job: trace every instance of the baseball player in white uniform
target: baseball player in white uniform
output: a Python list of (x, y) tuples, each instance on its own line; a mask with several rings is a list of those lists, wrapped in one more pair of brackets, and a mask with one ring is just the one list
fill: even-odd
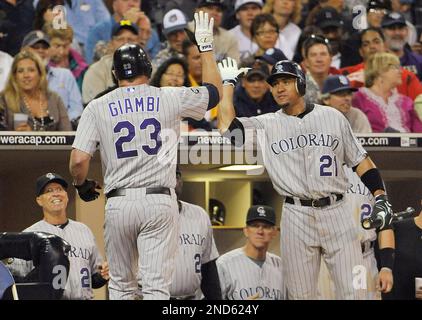
[(386, 196), (384, 184), (378, 170), (354, 135), (346, 118), (335, 109), (315, 104), (305, 104), (303, 97), (306, 91), (306, 83), (304, 74), (299, 65), (285, 59), (275, 64), (267, 81), (271, 86), (272, 95), (280, 108), (277, 112), (249, 118), (236, 118), (232, 104), (225, 100), (230, 98), (238, 76), (247, 70), (238, 68), (235, 61), (229, 58), (219, 63), (224, 85), (223, 99), (220, 104), (219, 117), (220, 131), (235, 143), (250, 145), (255, 136), (263, 155), (263, 161), (275, 189), (281, 195), (285, 197), (281, 226), (281, 249), (288, 299), (317, 299), (317, 284), (321, 258), (324, 259), (335, 285), (336, 297), (340, 299), (358, 299), (366, 297), (364, 291), (353, 286), (353, 276), (354, 266), (363, 265), (361, 249), (357, 231), (350, 209), (344, 199), (348, 184), (347, 178), (342, 168), (343, 163), (352, 168), (376, 198), (376, 204), (371, 215), (371, 220), (382, 219), (380, 230), (390, 225), (392, 217), (391, 207)]
[[(214, 239), (210, 219), (206, 211), (202, 208), (198, 206), (178, 199), (179, 217), (179, 230), (178, 249), (175, 261), (175, 269), (172, 278), (170, 289), (171, 299), (184, 300), (201, 298), (203, 293), (206, 300), (217, 300), (221, 299), (221, 293), (218, 280), (218, 275), (216, 265), (216, 260), (219, 255)], [(175, 190), (178, 198), (182, 195), (183, 183), (181, 171), (178, 167), (176, 173), (177, 182)]]
[[(178, 140), (180, 135), (180, 120), (184, 117), (202, 119), (206, 111), (217, 104), (222, 90), (221, 80), (213, 53), (213, 19), (209, 21), (207, 13), (195, 13), (195, 38), (201, 54), (203, 73), (203, 86), (193, 88), (179, 87), (168, 87), (158, 88), (147, 85), (152, 69), (149, 59), (140, 46), (126, 44), (116, 50), (113, 57), (113, 70), (120, 87), (91, 102), (84, 110), (77, 131), (70, 160), (70, 171), (74, 179), (74, 184), (81, 198), (86, 201), (94, 200), (98, 197), (97, 182), (87, 179), (89, 163), (99, 143), (104, 176), (106, 199), (105, 232), (106, 252), (109, 262), (111, 279), (109, 283), (110, 299), (136, 299), (138, 283), (137, 274), (141, 277), (143, 299), (170, 299), (169, 291), (177, 246), (177, 229), (178, 210), (175, 192), (176, 178), (175, 172)], [(138, 256), (140, 264), (138, 269)]]
[[(106, 284), (109, 278), (107, 261), (105, 263), (99, 252), (92, 232), (86, 225), (68, 218), (66, 212), (68, 201), (67, 189), (68, 185), (66, 181), (59, 175), (54, 173), (47, 173), (37, 179), (36, 187), (37, 193), (36, 201), (43, 210), (44, 218), (31, 226), (24, 230), (24, 232), (45, 232), (59, 236), (70, 244), (71, 248), (68, 254), (70, 265), (69, 273), (62, 299), (83, 300), (93, 299), (93, 288), (99, 288)], [(18, 259), (14, 259), (12, 263), (8, 266), (14, 275), (21, 276), (25, 276), (34, 268), (32, 260), (28, 261)]]
[[(374, 247), (377, 240), (377, 234), (374, 229), (367, 230), (363, 228), (361, 224), (362, 220), (370, 216), (374, 206), (375, 200), (372, 194), (359, 178), (357, 174), (351, 169), (343, 165), (344, 170), (349, 182), (349, 186), (346, 192), (346, 200), (352, 210), (353, 219), (358, 230), (358, 237), (360, 241), (364, 264), (364, 268), (358, 271), (366, 273), (367, 300), (380, 300), (380, 291), (389, 292), (393, 284), (392, 274), (391, 271), (385, 270), (378, 271), (377, 262), (375, 258)], [(321, 298), (329, 298), (332, 293), (329, 293)], [(387, 229), (380, 233), (390, 232)], [(383, 248), (384, 244), (380, 242), (380, 247)], [(334, 288), (332, 282), (330, 287)], [(327, 275), (319, 274), (323, 277)], [(320, 280), (320, 285), (323, 283)]]
[(267, 251), (270, 243), (274, 237), (276, 232), (275, 225), (275, 214), (273, 208), (266, 206), (252, 206), (248, 211), (246, 221), (246, 225), (243, 230), (247, 239), (245, 247), (235, 249), (224, 254), (217, 259), (217, 266), (220, 282), (222, 297), (225, 300), (281, 300), (285, 298), (285, 291), (282, 273), (282, 263), (280, 257)]

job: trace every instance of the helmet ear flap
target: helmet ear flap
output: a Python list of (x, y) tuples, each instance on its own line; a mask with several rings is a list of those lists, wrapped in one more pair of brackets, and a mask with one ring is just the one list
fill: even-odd
[(296, 90), (300, 96), (304, 96), (306, 91), (306, 84), (301, 76), (299, 76), (296, 80)]

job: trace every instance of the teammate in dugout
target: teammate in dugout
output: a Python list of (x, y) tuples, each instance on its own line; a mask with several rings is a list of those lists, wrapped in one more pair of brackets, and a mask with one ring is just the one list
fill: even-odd
[[(176, 175), (177, 141), (180, 136), (180, 120), (184, 117), (191, 117), (198, 120), (203, 118), (206, 111), (217, 104), (222, 91), (222, 83), (213, 52), (213, 19), (209, 20), (207, 13), (195, 13), (195, 37), (201, 56), (203, 72), (203, 86), (193, 88), (181, 87), (169, 87), (159, 88), (148, 85), (151, 72), (151, 63), (142, 48), (136, 45), (124, 45), (115, 51), (113, 59), (113, 71), (120, 87), (91, 102), (84, 110), (77, 131), (70, 159), (70, 171), (80, 197), (86, 201), (95, 200), (99, 194), (96, 190), (97, 182), (87, 179), (90, 161), (99, 143), (104, 176), (105, 191), (107, 199), (105, 211), (105, 234), (106, 252), (109, 262), (111, 279), (109, 283), (110, 299), (136, 299), (138, 291), (138, 271), (142, 282), (143, 299), (170, 299), (169, 291), (176, 253), (178, 232), (177, 222), (179, 213), (174, 188), (176, 184)], [(138, 268), (138, 256), (141, 263)]]
[(177, 183), (175, 189), (178, 200), (179, 217), (178, 221), (179, 225), (179, 245), (177, 251), (175, 262), (175, 269), (173, 273), (170, 289), (171, 300), (195, 300), (203, 297), (207, 300), (221, 300), (221, 291), (219, 283), (216, 262), (219, 254), (214, 241), (213, 232), (209, 216), (204, 209), (196, 205), (180, 200), (183, 189), (183, 182), (181, 170), (178, 165), (176, 172)]
[[(313, 103), (305, 104), (303, 97), (306, 91), (305, 76), (299, 65), (287, 60), (278, 61), (273, 67), (267, 81), (270, 85), (273, 96), (280, 109), (276, 112), (249, 118), (236, 118), (231, 101), (233, 90), (239, 76), (248, 71), (243, 68), (239, 70), (235, 61), (229, 57), (218, 64), (223, 81), (223, 97), (218, 115), (220, 132), (237, 145), (251, 145), (256, 137), (262, 151), (264, 164), (276, 191), (285, 198), (282, 217), (281, 244), (284, 278), (286, 283), (288, 299), (317, 299), (317, 284), (321, 258), (324, 259), (335, 285), (336, 299), (361, 299), (367, 296), (365, 290), (353, 288), (353, 274), (355, 266), (363, 265), (361, 247), (350, 209), (343, 198), (348, 185), (346, 176), (342, 168), (343, 163), (352, 168), (375, 197), (376, 203), (370, 217), (372, 221), (382, 218), (381, 231), (391, 225), (392, 212), (383, 181), (378, 170), (354, 135), (346, 118), (335, 109)], [(385, 247), (382, 262), (383, 266), (392, 269), (393, 249)]]
[[(99, 288), (105, 285), (109, 279), (108, 268), (108, 264), (104, 261), (99, 252), (92, 232), (86, 225), (68, 218), (66, 211), (68, 202), (67, 183), (60, 175), (53, 173), (48, 173), (37, 178), (36, 187), (37, 203), (43, 210), (44, 218), (23, 231), (26, 232), (46, 232), (60, 237), (70, 244), (70, 250), (68, 254), (70, 265), (70, 269), (67, 282), (63, 294), (63, 299), (82, 300), (94, 299), (93, 288)], [(27, 261), (19, 259), (15, 259), (12, 264), (8, 265), (13, 275), (22, 276), (27, 275), (34, 267), (33, 261)]]
[(282, 276), (282, 262), (280, 257), (268, 252), (268, 248), (276, 232), (275, 225), (276, 221), (275, 216), (274, 209), (268, 206), (262, 206), (252, 206), (248, 211), (246, 221), (246, 225), (243, 230), (247, 239), (245, 247), (235, 249), (222, 255), (217, 261), (217, 266), (220, 282), (222, 297), (225, 300), (280, 300), (285, 299), (285, 289)]

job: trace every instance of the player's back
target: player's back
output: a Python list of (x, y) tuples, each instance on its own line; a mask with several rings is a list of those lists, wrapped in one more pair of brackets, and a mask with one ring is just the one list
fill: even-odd
[(106, 192), (116, 188), (129, 188), (155, 186), (175, 187), (175, 167), (169, 163), (175, 163), (178, 139), (180, 132), (180, 95), (175, 88), (157, 88), (144, 84), (138, 86), (118, 88), (91, 103), (88, 107), (95, 115), (95, 120), (98, 130), (102, 163), (105, 180)]

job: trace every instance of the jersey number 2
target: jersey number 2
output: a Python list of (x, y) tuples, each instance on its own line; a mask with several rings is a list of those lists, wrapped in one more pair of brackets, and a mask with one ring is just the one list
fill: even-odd
[(201, 255), (198, 253), (194, 255), (195, 265), (195, 273), (200, 273), (201, 271)]
[[(127, 135), (120, 136), (115, 143), (116, 151), (118, 159), (125, 158), (134, 157), (138, 156), (138, 150), (134, 149), (130, 150), (123, 150), (123, 143), (129, 142), (133, 140), (136, 134), (135, 126), (131, 122), (127, 121), (118, 122), (114, 128), (114, 133), (120, 133), (123, 129), (127, 129)], [(150, 139), (155, 141), (155, 147), (151, 148), (148, 144), (142, 145), (142, 149), (149, 155), (156, 155), (161, 147), (162, 143), (160, 136), (161, 128), (161, 124), (157, 119), (153, 118), (144, 119), (140, 125), (140, 130), (145, 130), (149, 126), (153, 126), (154, 130), (150, 134)]]
[(89, 270), (86, 268), (82, 268), (80, 271), (81, 276), (82, 274), (81, 280), (81, 284), (82, 288), (90, 287), (89, 274)]
[[(324, 155), (320, 157), (320, 176), (337, 176), (337, 164), (336, 157), (333, 158), (329, 155)], [(335, 168), (331, 168), (333, 164), (334, 167)], [(334, 162), (334, 166), (333, 163), (333, 161)]]

